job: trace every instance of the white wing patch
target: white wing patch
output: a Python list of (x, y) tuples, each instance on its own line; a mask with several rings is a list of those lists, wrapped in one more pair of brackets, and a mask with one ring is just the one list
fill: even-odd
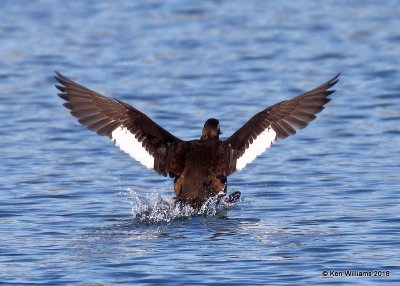
[(239, 158), (237, 159), (236, 166), (236, 170), (240, 170), (244, 168), (247, 164), (253, 161), (256, 157), (260, 155), (275, 142), (277, 135), (275, 131), (270, 127), (269, 127), (256, 137), (253, 141), (245, 151), (243, 155)]
[(151, 156), (142, 145), (142, 143), (135, 138), (135, 134), (131, 133), (125, 126), (120, 126), (114, 130), (111, 135), (111, 139), (120, 149), (145, 166), (150, 169), (154, 169), (154, 157)]

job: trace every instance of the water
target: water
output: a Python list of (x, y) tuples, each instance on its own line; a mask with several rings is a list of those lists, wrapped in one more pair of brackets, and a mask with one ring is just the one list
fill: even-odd
[[(397, 1), (250, 1), (0, 1), (0, 157), (0, 282), (5, 284), (152, 285), (322, 285), (379, 285), (400, 282), (399, 252), (400, 193), (399, 159), (400, 136), (400, 34), (399, 30), (400, 8)], [(173, 182), (149, 171), (110, 144), (106, 138), (101, 138), (82, 127), (70, 116), (55, 93), (53, 74), (56, 70), (101, 93), (127, 101), (146, 113), (176, 136), (187, 140), (198, 137), (205, 119), (213, 117), (219, 118), (224, 136), (229, 136), (256, 112), (267, 106), (312, 88), (342, 71), (342, 75), (332, 101), (315, 122), (295, 136), (280, 142), (242, 171), (230, 177), (229, 192), (242, 191), (242, 199), (237, 205), (220, 209), (214, 205), (197, 214), (175, 209), (171, 204)], [(323, 270), (389, 270), (389, 277), (322, 277)]]

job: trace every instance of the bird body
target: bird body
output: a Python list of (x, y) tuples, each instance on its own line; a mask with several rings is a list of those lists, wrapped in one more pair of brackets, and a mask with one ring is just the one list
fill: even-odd
[[(62, 92), (58, 95), (67, 102), (63, 104), (76, 117), (80, 123), (100, 135), (106, 136), (123, 151), (146, 167), (153, 170), (162, 175), (174, 178), (174, 189), (176, 201), (199, 208), (208, 198), (213, 197), (220, 193), (227, 193), (227, 177), (233, 173), (242, 169), (272, 145), (276, 140), (285, 138), (296, 133), (296, 130), (306, 127), (308, 123), (316, 118), (315, 114), (319, 113), (330, 100), (328, 96), (335, 91), (329, 89), (337, 83), (339, 75), (316, 88), (291, 99), (280, 102), (265, 109), (255, 115), (245, 124), (233, 134), (225, 140), (220, 140), (219, 136), (221, 132), (218, 119), (210, 118), (205, 122), (200, 139), (187, 141), (179, 139), (158, 125), (145, 114), (128, 104), (116, 99), (110, 99), (80, 85), (57, 72), (55, 78), (62, 85), (55, 85)], [(237, 192), (228, 197), (235, 202), (239, 197), (241, 193)]]

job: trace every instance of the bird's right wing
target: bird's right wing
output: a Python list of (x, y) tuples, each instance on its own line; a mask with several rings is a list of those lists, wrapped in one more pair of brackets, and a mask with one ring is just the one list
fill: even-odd
[(316, 114), (324, 109), (324, 105), (331, 100), (327, 97), (335, 91), (329, 89), (338, 82), (339, 73), (334, 78), (314, 89), (289, 100), (286, 100), (269, 107), (253, 116), (250, 120), (225, 141), (226, 147), (228, 150), (227, 166), (226, 175), (242, 169), (249, 163), (271, 146), (277, 139), (283, 139), (296, 133), (296, 130), (302, 129), (308, 125), (308, 123), (316, 118)]

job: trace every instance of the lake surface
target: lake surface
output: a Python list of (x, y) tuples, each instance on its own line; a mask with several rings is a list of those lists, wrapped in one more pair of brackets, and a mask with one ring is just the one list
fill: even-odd
[[(0, 1), (0, 284), (9, 285), (286, 285), (380, 285), (400, 282), (400, 28), (400, 4), (395, 1), (159, 1)], [(112, 145), (106, 138), (99, 137), (80, 126), (62, 105), (62, 100), (56, 96), (54, 73), (55, 69), (99, 93), (126, 101), (143, 111), (174, 135), (186, 140), (198, 138), (205, 120), (210, 117), (220, 118), (223, 136), (229, 136), (254, 114), (268, 106), (313, 88), (341, 72), (341, 79), (327, 107), (312, 124), (294, 136), (279, 142), (243, 170), (230, 177), (229, 192), (242, 191), (242, 199), (237, 205), (223, 210), (211, 208), (201, 215), (191, 215), (172, 208), (172, 181), (148, 170)], [(363, 270), (364, 276), (346, 276), (344, 271)]]

